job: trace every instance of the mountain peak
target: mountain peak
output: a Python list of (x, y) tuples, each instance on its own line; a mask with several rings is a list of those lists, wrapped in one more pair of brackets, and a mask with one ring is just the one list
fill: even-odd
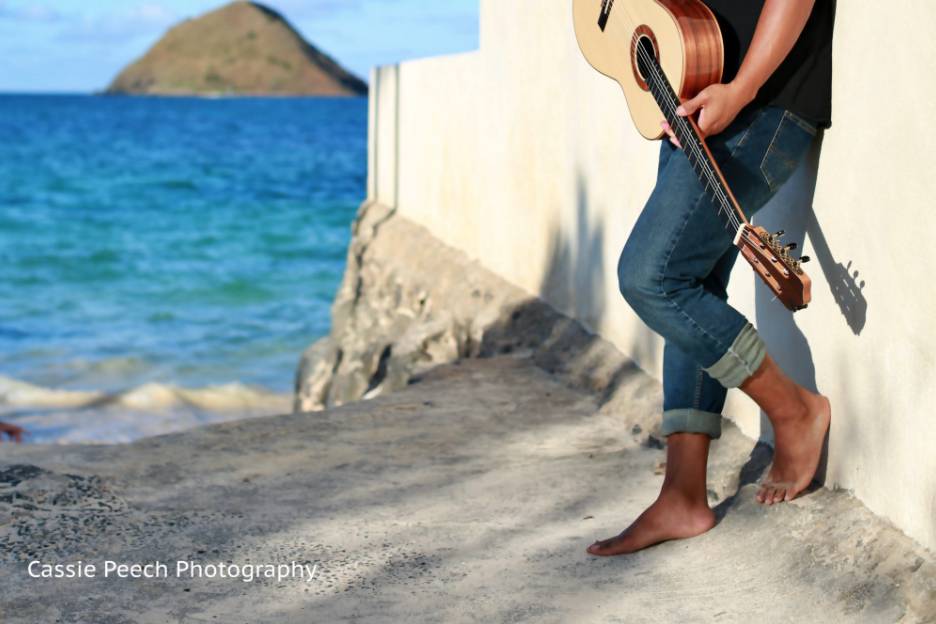
[(107, 93), (154, 95), (316, 95), (343, 96), (364, 95), (367, 90), (366, 84), (302, 37), (283, 15), (266, 5), (252, 1), (238, 0), (196, 18), (186, 20), (173, 27), (139, 59), (121, 71), (108, 88)]

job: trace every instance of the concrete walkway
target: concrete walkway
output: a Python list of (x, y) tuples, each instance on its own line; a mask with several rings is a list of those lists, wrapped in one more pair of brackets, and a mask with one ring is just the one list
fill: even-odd
[[(593, 396), (568, 386), (521, 357), (503, 356), (438, 367), (402, 391), (318, 413), (254, 419), (114, 447), (1, 447), (0, 475), (0, 620), (5, 623), (74, 622), (388, 622), (936, 622), (936, 563), (932, 555), (867, 511), (846, 493), (820, 490), (789, 504), (764, 509), (753, 502), (753, 481), (769, 462), (769, 450), (754, 445), (728, 426), (711, 462), (712, 501), (722, 519), (714, 530), (696, 539), (663, 544), (632, 556), (603, 560), (584, 553), (589, 542), (619, 531), (653, 499), (661, 483), (662, 445), (627, 423), (629, 415), (598, 410)], [(191, 560), (258, 564), (297, 561), (319, 565), (312, 582), (168, 578), (152, 580), (106, 579), (40, 580), (28, 578), (25, 561), (53, 562), (118, 560), (128, 562)]]

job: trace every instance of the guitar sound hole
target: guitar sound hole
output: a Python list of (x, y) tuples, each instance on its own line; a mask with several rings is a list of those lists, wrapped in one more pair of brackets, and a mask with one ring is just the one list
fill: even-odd
[(640, 87), (646, 91), (650, 90), (649, 89), (648, 83), (652, 74), (652, 70), (649, 59), (658, 58), (655, 39), (652, 32), (647, 26), (642, 26), (637, 29), (637, 38), (633, 48), (633, 65), (635, 77)]

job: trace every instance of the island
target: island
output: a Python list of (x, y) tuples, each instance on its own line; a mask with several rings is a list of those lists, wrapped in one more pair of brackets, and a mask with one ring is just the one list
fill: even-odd
[(194, 19), (186, 20), (172, 28), (139, 59), (121, 71), (106, 90), (104, 94), (203, 96), (359, 96), (367, 94), (367, 84), (310, 43), (277, 11), (256, 2), (236, 1)]

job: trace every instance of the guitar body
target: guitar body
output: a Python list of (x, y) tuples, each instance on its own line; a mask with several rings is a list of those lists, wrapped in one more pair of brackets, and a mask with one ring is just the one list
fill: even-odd
[(707, 6), (698, 0), (573, 0), (573, 17), (575, 34), (583, 55), (596, 70), (618, 82), (623, 89), (634, 124), (642, 136), (651, 140), (660, 138), (663, 134), (660, 124), (664, 117), (638, 67), (636, 46), (645, 38), (644, 45), (650, 44), (678, 96), (687, 100), (709, 85), (721, 81), (724, 61), (723, 41), (716, 18)]

